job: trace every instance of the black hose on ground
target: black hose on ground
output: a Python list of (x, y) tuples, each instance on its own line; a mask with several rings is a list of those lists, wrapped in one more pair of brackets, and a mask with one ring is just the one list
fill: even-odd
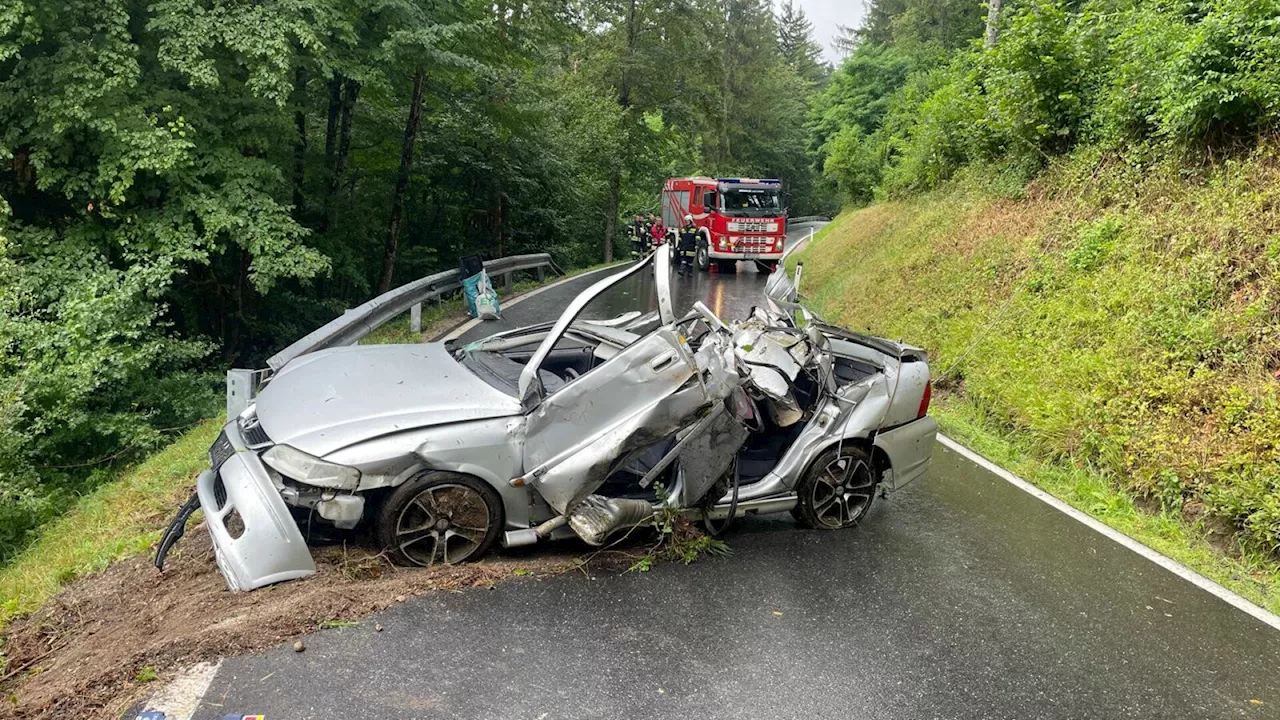
[(157, 548), (154, 564), (156, 568), (162, 570), (168, 553), (172, 548), (183, 536), (185, 532), (185, 525), (193, 513), (200, 508), (198, 493), (193, 493), (183, 505), (178, 514), (171, 522), (164, 534)]

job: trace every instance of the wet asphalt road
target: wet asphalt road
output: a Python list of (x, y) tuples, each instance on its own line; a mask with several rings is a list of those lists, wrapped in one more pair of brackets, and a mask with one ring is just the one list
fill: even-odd
[(743, 519), (727, 537), (734, 555), (685, 566), (661, 565), (649, 573), (521, 579), (486, 590), (419, 597), (348, 628), (314, 633), (302, 655), (288, 647), (225, 661), (197, 718), (213, 720), (228, 712), (265, 714), (267, 718), (718, 718), (1049, 718), (1067, 720), (1130, 718), (1273, 718), (1280, 715), (1280, 634), (940, 447), (931, 474), (878, 504), (860, 528), (843, 532), (798, 530), (786, 515)]
[[(842, 533), (796, 529), (787, 515), (740, 520), (728, 538), (734, 555), (635, 574), (518, 579), (495, 588), (412, 599), (355, 626), (315, 633), (301, 655), (286, 647), (224, 661), (196, 719), (262, 712), (268, 718), (738, 718), (1153, 718), (1280, 718), (1280, 633), (1105, 538), (940, 446), (929, 475), (878, 504), (860, 528)], [(684, 286), (709, 300), (719, 293), (730, 317), (754, 304), (748, 289), (764, 278), (747, 274)], [(540, 311), (537, 296), (510, 309), (554, 313), (563, 307), (551, 290)]]

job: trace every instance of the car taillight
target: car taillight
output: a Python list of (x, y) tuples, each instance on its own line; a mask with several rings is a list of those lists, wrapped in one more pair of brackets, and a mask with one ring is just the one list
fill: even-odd
[(918, 412), (917, 419), (925, 417), (928, 411), (931, 399), (931, 380), (926, 382), (926, 388), (925, 388)]

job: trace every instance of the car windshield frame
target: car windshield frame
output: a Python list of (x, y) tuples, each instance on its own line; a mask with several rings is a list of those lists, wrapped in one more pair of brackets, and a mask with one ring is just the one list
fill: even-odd
[(605, 292), (634, 275), (647, 269), (654, 273), (660, 321), (663, 326), (675, 321), (670, 289), (670, 255), (664, 251), (652, 253), (632, 266), (597, 282), (578, 295), (567, 307), (548, 332), (542, 342), (534, 352), (521, 375), (518, 391), (518, 399), (527, 410), (535, 407), (544, 395), (538, 375), (541, 365), (563, 335), (568, 332), (587, 305)]
[[(776, 217), (782, 215), (783, 209), (780, 189), (774, 186), (758, 185), (722, 185), (717, 190), (718, 197), (717, 201), (720, 205), (722, 213), (728, 216), (751, 217)], [(730, 207), (729, 198), (735, 195), (743, 195), (749, 198), (754, 197), (770, 197), (774, 200), (771, 207), (758, 206), (743, 208), (736, 208)]]

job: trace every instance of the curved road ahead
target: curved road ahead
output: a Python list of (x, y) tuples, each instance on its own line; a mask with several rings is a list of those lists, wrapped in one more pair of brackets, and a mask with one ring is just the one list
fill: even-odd
[[(728, 537), (734, 555), (685, 566), (667, 564), (643, 574), (556, 577), (504, 583), (492, 591), (432, 595), (410, 600), (350, 628), (319, 632), (306, 639), (308, 651), (299, 655), (287, 647), (224, 661), (196, 718), (213, 720), (231, 712), (284, 718), (671, 718), (1089, 719), (1280, 718), (1280, 633), (940, 446), (930, 474), (876, 506), (859, 529), (838, 533), (798, 530), (786, 516), (742, 519)], [(698, 297), (731, 318), (755, 304), (764, 277), (748, 273), (678, 281), (683, 305)], [(544, 292), (508, 309), (510, 322), (550, 319), (597, 274)], [(493, 332), (492, 323), (464, 337)], [(373, 633), (375, 620), (389, 630)]]

